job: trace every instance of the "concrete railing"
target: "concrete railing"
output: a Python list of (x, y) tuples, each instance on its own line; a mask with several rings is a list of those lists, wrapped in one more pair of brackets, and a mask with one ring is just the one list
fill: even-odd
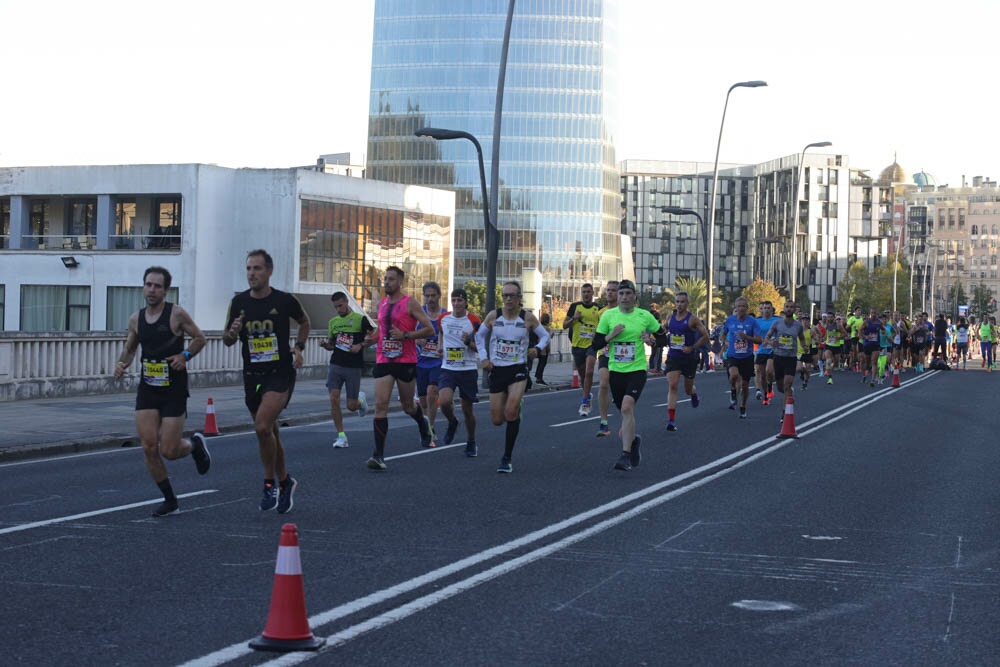
[[(138, 378), (139, 360), (135, 359), (126, 376), (116, 381), (113, 377), (115, 365), (124, 345), (125, 332), (53, 333), (47, 334), (7, 332), (0, 339), (0, 401), (5, 401), (93, 394), (116, 393), (134, 389)], [(202, 387), (241, 383), (242, 361), (239, 346), (226, 347), (221, 341), (222, 331), (206, 332), (207, 345), (188, 365), (190, 387)], [(305, 362), (299, 377), (312, 378), (325, 376), (330, 353), (318, 346), (325, 336), (318, 334), (310, 336), (304, 354)], [(550, 350), (554, 360), (562, 360), (569, 355), (569, 344), (564, 331), (555, 331)], [(373, 351), (369, 355), (373, 361)]]

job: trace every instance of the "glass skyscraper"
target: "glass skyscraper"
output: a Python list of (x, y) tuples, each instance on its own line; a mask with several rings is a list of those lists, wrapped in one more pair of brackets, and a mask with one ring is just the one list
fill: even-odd
[[(614, 149), (616, 46), (617, 27), (614, 0), (517, 0), (512, 28), (504, 97), (499, 176), (499, 248), (498, 281), (520, 278), (523, 267), (540, 268), (545, 292), (578, 299), (580, 284), (620, 277), (621, 265), (621, 195)], [(421, 126), (468, 131), (480, 140), (488, 173), (492, 148), (494, 103), (508, 1), (504, 0), (376, 0), (372, 67), (367, 170), (368, 178), (451, 189), (456, 192), (455, 247), (455, 285), (485, 278), (484, 220), (478, 163), (474, 147), (464, 140), (438, 141), (413, 136)]]

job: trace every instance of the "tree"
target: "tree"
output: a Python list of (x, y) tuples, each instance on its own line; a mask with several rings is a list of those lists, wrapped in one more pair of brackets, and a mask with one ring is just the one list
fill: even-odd
[[(485, 317), (485, 304), (486, 288), (485, 284), (473, 280), (469, 280), (463, 285), (468, 297), (468, 310), (483, 318)], [(502, 302), (501, 292), (502, 286), (499, 282), (496, 286), (496, 298), (495, 303), (499, 306)], [(448, 304), (442, 304), (446, 309)]]
[(759, 314), (758, 306), (761, 301), (770, 301), (774, 306), (776, 311), (780, 311), (784, 305), (784, 298), (778, 289), (771, 281), (758, 278), (753, 282), (742, 290), (741, 295), (749, 300), (750, 311)]
[[(707, 283), (704, 279), (679, 276), (675, 278), (675, 290), (664, 289), (663, 293), (664, 297), (662, 303), (665, 313), (675, 307), (676, 294), (680, 292), (686, 292), (689, 300), (688, 310), (700, 315), (704, 312), (706, 304)], [(719, 291), (715, 290), (713, 305), (718, 306), (722, 301)], [(717, 307), (715, 313), (717, 320), (719, 313)]]
[(875, 297), (875, 291), (874, 282), (866, 267), (860, 261), (850, 266), (847, 273), (837, 286), (837, 297), (834, 301), (833, 308), (836, 312), (847, 313), (852, 312), (854, 308), (859, 307), (866, 312), (874, 305)]
[[(969, 298), (960, 282), (957, 278), (955, 282), (948, 290), (947, 299), (943, 310), (946, 315), (957, 317), (958, 309), (959, 305), (969, 305)], [(930, 313), (931, 317), (936, 316), (937, 313)]]
[(989, 316), (995, 314), (996, 310), (995, 298), (991, 289), (981, 282), (980, 284), (973, 287), (970, 306), (978, 317)]

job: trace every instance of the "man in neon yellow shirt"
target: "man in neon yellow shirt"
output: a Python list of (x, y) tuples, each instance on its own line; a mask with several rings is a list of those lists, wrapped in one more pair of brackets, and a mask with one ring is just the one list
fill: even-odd
[(648, 311), (635, 308), (636, 292), (634, 283), (629, 280), (621, 280), (618, 286), (618, 307), (607, 310), (601, 317), (596, 330), (593, 345), (597, 350), (609, 346), (609, 381), (612, 398), (621, 415), (621, 426), (622, 452), (614, 467), (618, 470), (627, 471), (641, 463), (640, 436), (635, 433), (635, 406), (646, 382), (646, 356), (642, 336), (644, 332), (654, 333), (660, 344), (667, 345), (666, 334), (660, 322)]

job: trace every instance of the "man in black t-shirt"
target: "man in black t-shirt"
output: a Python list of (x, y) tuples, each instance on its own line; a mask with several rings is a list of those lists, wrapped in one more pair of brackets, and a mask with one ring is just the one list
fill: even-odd
[[(265, 250), (253, 250), (247, 255), (246, 272), (249, 289), (232, 298), (227, 316), (223, 341), (228, 348), (240, 341), (244, 367), (245, 402), (254, 420), (265, 477), (263, 496), (259, 507), (263, 511), (275, 508), (283, 515), (293, 507), (293, 494), (298, 482), (287, 473), (284, 449), (280, 440), (277, 418), (289, 401), (295, 384), (295, 370), (303, 365), (303, 352), (310, 328), (310, 319), (295, 296), (271, 287), (269, 283), (273, 270), (273, 259)], [(289, 344), (292, 318), (299, 324), (294, 348)]]

